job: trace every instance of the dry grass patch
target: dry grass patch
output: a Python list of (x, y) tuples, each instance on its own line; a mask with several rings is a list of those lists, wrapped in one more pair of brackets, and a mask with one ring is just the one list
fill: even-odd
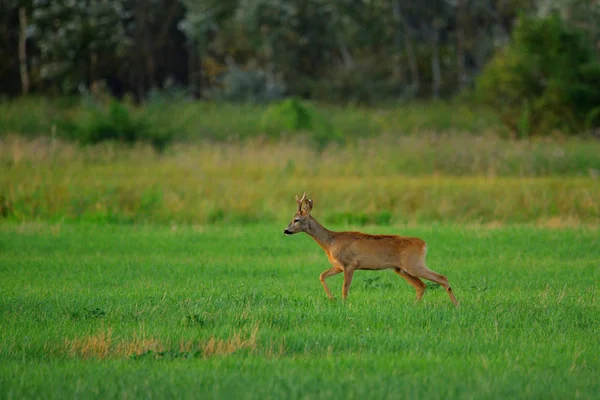
[(98, 333), (83, 337), (78, 337), (65, 340), (65, 348), (66, 354), (70, 357), (77, 357), (85, 359), (94, 358), (104, 359), (110, 356), (112, 352), (113, 337), (112, 336), (112, 329), (99, 331)]
[(166, 356), (175, 357), (199, 357), (208, 358), (216, 356), (228, 355), (242, 350), (254, 352), (257, 348), (257, 340), (258, 326), (255, 326), (247, 335), (240, 332), (234, 332), (231, 336), (224, 338), (212, 336), (206, 339), (190, 340), (182, 339), (175, 341), (153, 337), (145, 337), (136, 333), (130, 338), (114, 338), (112, 329), (104, 329), (90, 335), (65, 340), (64, 346), (61, 352), (71, 358), (94, 359), (137, 357), (147, 355), (158, 358), (162, 358)]

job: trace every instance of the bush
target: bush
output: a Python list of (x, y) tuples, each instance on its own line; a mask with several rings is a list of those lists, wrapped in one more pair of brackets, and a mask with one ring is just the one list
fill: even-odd
[(341, 143), (343, 140), (341, 133), (336, 130), (328, 119), (316, 111), (313, 107), (296, 97), (292, 97), (278, 103), (270, 105), (263, 116), (261, 121), (263, 129), (270, 131), (277, 128), (292, 131), (306, 131), (311, 133), (311, 137), (318, 147), (322, 148), (330, 142), (336, 142)]
[(504, 124), (520, 136), (532, 134), (548, 134), (557, 130), (566, 133), (579, 133), (586, 129), (600, 125), (600, 118), (595, 118), (597, 108), (600, 104), (600, 65), (597, 54), (587, 39), (583, 31), (567, 24), (556, 14), (546, 18), (521, 18), (513, 33), (512, 43), (496, 55), (483, 71), (477, 83), (478, 97), (498, 112)]
[(131, 144), (138, 142), (145, 142), (151, 144), (157, 151), (162, 152), (175, 137), (175, 131), (166, 121), (157, 121), (158, 116), (165, 114), (156, 112), (156, 107), (150, 105), (137, 113), (124, 103), (111, 99), (106, 106), (96, 104), (85, 106), (84, 110), (72, 119), (63, 117), (55, 121), (58, 129), (62, 134), (83, 144), (94, 144), (104, 141), (116, 141)]

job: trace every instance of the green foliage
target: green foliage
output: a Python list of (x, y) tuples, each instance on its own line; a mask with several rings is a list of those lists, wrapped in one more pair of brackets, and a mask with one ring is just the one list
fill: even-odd
[(312, 106), (296, 97), (292, 97), (275, 104), (270, 105), (262, 117), (262, 125), (265, 130), (270, 131), (278, 129), (282, 129), (293, 132), (300, 131), (310, 132), (313, 140), (319, 148), (325, 147), (328, 143), (333, 142), (341, 143), (344, 139), (342, 135), (332, 124), (329, 119), (320, 113)]
[(414, 304), (415, 290), (392, 271), (356, 271), (347, 301), (341, 302), (342, 274), (326, 281), (337, 300), (329, 301), (319, 281), (319, 274), (330, 266), (321, 248), (305, 234), (285, 238), (281, 233), (287, 221), (253, 226), (110, 226), (99, 224), (32, 223), (0, 224), (0, 344), (0, 398), (182, 398), (191, 397), (218, 399), (440, 399), (571, 399), (595, 399), (598, 395), (600, 295), (598, 229), (539, 229), (528, 227), (502, 227), (498, 228), (428, 225), (413, 227), (364, 227), (364, 232), (418, 236), (428, 241), (428, 267), (447, 276), (462, 307), (454, 309), (444, 290), (429, 285), (420, 304)]
[[(399, 1), (367, 0), (328, 2), (321, 0), (223, 0), (152, 0), (143, 7), (141, 3), (122, 0), (44, 0), (28, 1), (4, 0), (0, 21), (0, 90), (9, 95), (19, 94), (21, 73), (27, 67), (31, 92), (47, 94), (61, 92), (74, 93), (98, 80), (106, 80), (115, 94), (132, 93), (142, 102), (149, 93), (171, 81), (194, 88), (194, 94), (209, 98), (219, 91), (224, 97), (254, 101), (280, 93), (283, 87), (288, 94), (322, 101), (362, 103), (384, 102), (411, 96), (451, 95), (466, 88), (493, 54), (498, 44), (506, 42), (518, 14), (543, 15), (558, 11), (569, 24), (585, 30), (587, 42), (593, 47), (600, 38), (598, 2), (577, 0), (543, 1), (527, 0), (492, 2), (484, 6), (474, 1), (429, 0), (418, 4)], [(261, 74), (263, 70), (268, 77), (266, 88)], [(18, 62), (20, 49), (25, 61)]]
[(315, 98), (328, 103), (337, 104), (354, 104), (369, 105), (378, 104), (386, 100), (408, 97), (408, 93), (403, 93), (407, 85), (395, 82), (391, 78), (391, 70), (388, 65), (383, 64), (372, 58), (352, 67), (344, 67), (332, 68), (327, 77), (313, 85), (312, 92)]
[(590, 118), (600, 103), (600, 64), (598, 56), (583, 32), (577, 28), (566, 23), (556, 14), (544, 19), (522, 17), (513, 33), (513, 42), (496, 56), (484, 70), (478, 81), (478, 91), (481, 99), (497, 111), (506, 125), (521, 136), (532, 134), (549, 134), (555, 131), (570, 133), (581, 133), (586, 128), (600, 126), (600, 119)]
[(105, 141), (113, 141), (130, 144), (145, 142), (151, 144), (157, 151), (162, 152), (172, 141), (175, 135), (175, 130), (163, 119), (158, 118), (165, 115), (164, 110), (161, 114), (157, 105), (149, 105), (138, 113), (125, 103), (111, 99), (107, 105), (96, 104), (87, 106), (74, 118), (57, 119), (56, 124), (61, 134), (82, 144), (95, 144)]
[(98, 109), (94, 108), (85, 113), (78, 123), (78, 127), (79, 131), (76, 138), (85, 144), (92, 143), (98, 143), (105, 140), (111, 140), (132, 143), (140, 136), (145, 129), (144, 122), (135, 118), (125, 105), (115, 101), (111, 101), (106, 109)]
[(317, 117), (315, 111), (296, 97), (292, 97), (269, 107), (263, 117), (263, 123), (266, 127), (270, 124), (277, 124), (282, 126), (286, 129), (293, 131), (300, 131), (298, 130), (310, 131), (314, 128)]
[(58, 98), (46, 98), (34, 96), (29, 96), (11, 100), (4, 100), (0, 101), (0, 137), (16, 134), (20, 136), (29, 137), (49, 136), (55, 133), (55, 126), (57, 122), (67, 119), (67, 116), (78, 112), (78, 100), (64, 97)]
[[(213, 0), (185, 0), (188, 10), (183, 26), (188, 37), (198, 42), (201, 53), (209, 55), (225, 54), (217, 58), (233, 59), (241, 65), (258, 64), (279, 78), (290, 94), (330, 102), (371, 104), (424, 93), (431, 80), (431, 34), (449, 30), (456, 13), (456, 3), (440, 0), (432, 0), (422, 5), (376, 0), (325, 2), (321, 0), (290, 1), (282, 0), (228, 1), (224, 7)], [(445, 92), (454, 92), (456, 85), (454, 62), (446, 62), (439, 68), (445, 75), (444, 83), (450, 88)], [(454, 57), (455, 47), (451, 40), (446, 39), (440, 46), (442, 58)], [(478, 21), (479, 7), (469, 6), (468, 14)], [(411, 74), (405, 65), (412, 64), (418, 70)], [(226, 74), (238, 75), (236, 66)], [(221, 62), (223, 69), (228, 69), (230, 62)], [(477, 31), (491, 30), (487, 25)], [(417, 86), (421, 88), (420, 93), (415, 93)]]
[[(447, 102), (443, 101), (429, 102), (425, 101), (391, 104), (384, 107), (336, 106), (315, 102), (301, 101), (295, 98), (269, 105), (252, 103), (210, 102), (192, 102), (185, 91), (176, 90), (172, 92), (158, 91), (152, 92), (148, 102), (141, 106), (134, 108), (127, 106), (128, 112), (147, 119), (154, 129), (174, 133), (174, 140), (197, 141), (207, 139), (221, 141), (246, 140), (262, 136), (266, 133), (273, 138), (282, 138), (281, 132), (287, 131), (286, 139), (307, 133), (297, 129), (299, 117), (302, 113), (309, 113), (316, 125), (311, 134), (315, 139), (312, 144), (321, 146), (331, 142), (342, 144), (361, 139), (389, 134), (400, 137), (409, 134), (418, 134), (467, 132), (477, 134), (492, 132), (499, 134), (505, 130), (496, 116), (487, 108), (470, 101)], [(0, 101), (0, 137), (13, 134), (31, 137), (46, 136), (56, 134), (69, 137), (66, 133), (76, 130), (73, 125), (86, 118), (90, 111), (101, 106), (84, 96), (85, 102), (78, 98), (58, 98), (50, 99), (26, 97), (8, 101)], [(292, 110), (284, 112), (290, 115), (282, 117), (275, 115), (275, 120), (269, 121), (270, 116), (264, 114), (278, 114), (274, 110), (282, 103)], [(106, 113), (106, 105), (99, 109)]]
[(53, 88), (62, 93), (74, 93), (81, 84), (90, 85), (90, 70), (103, 75), (114, 68), (111, 64), (122, 63), (132, 43), (126, 34), (129, 13), (125, 8), (124, 1), (118, 0), (92, 1), (53, 0), (51, 1), (35, 1), (31, 18), (30, 35), (40, 52), (39, 62), (39, 74), (41, 79), (51, 83)]
[(331, 21), (336, 7), (332, 4), (327, 4), (320, 0), (306, 0), (302, 2), (290, 1), (256, 0), (239, 2), (234, 14), (235, 22), (243, 26), (243, 32), (250, 37), (244, 43), (249, 42), (256, 55), (254, 58), (263, 59), (265, 64), (272, 65), (276, 73), (282, 75), (286, 87), (295, 95), (306, 95), (311, 82), (326, 69), (325, 57), (335, 51), (335, 28)]
[(284, 92), (284, 88), (277, 84), (268, 83), (264, 72), (260, 70), (252, 69), (245, 70), (235, 67), (228, 70), (222, 79), (222, 88), (214, 91), (212, 95), (215, 99), (236, 102), (266, 103), (281, 98)]

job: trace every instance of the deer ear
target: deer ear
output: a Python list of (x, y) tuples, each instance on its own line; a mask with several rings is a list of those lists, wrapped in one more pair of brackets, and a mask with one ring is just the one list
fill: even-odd
[[(311, 205), (313, 201), (306, 199), (306, 194), (304, 191), (302, 198), (299, 199), (297, 195), (294, 197), (296, 197), (296, 201), (298, 205), (298, 211), (303, 212), (305, 207), (304, 205), (307, 201), (311, 201)], [(312, 204), (311, 207), (312, 209)], [(310, 211), (309, 209), (308, 212)]]

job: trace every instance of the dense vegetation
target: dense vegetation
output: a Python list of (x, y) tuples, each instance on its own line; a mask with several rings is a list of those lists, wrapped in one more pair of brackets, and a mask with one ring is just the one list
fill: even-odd
[(480, 78), (479, 92), (484, 101), (500, 112), (503, 122), (513, 130), (523, 135), (548, 133), (554, 130), (565, 133), (581, 133), (587, 129), (596, 128), (600, 123), (600, 64), (597, 51), (582, 31), (569, 26), (557, 14), (545, 19), (523, 18), (514, 32), (514, 40), (504, 51), (500, 52), (484, 70)]
[[(600, 70), (597, 45), (600, 41), (600, 4), (576, 0), (541, 2), (530, 0), (497, 0), (469, 1), (428, 0), (413, 4), (399, 0), (354, 1), (288, 0), (217, 1), (213, 0), (157, 0), (146, 2), (111, 0), (99, 2), (60, 0), (3, 0), (0, 35), (0, 94), (34, 93), (71, 95), (106, 90), (115, 96), (131, 95), (139, 102), (151, 100), (161, 91), (176, 91), (192, 98), (260, 103), (291, 96), (331, 103), (371, 104), (409, 99), (449, 97), (458, 94), (469, 97), (471, 88), (481, 89), (483, 102), (492, 104), (508, 128), (518, 134), (548, 134), (554, 131), (580, 133), (599, 126)], [(134, 123), (107, 137), (128, 138), (131, 131), (146, 128)], [(94, 133), (86, 132), (86, 140), (94, 141)], [(159, 147), (166, 140), (153, 136)], [(114, 107), (108, 114), (121, 112)]]

